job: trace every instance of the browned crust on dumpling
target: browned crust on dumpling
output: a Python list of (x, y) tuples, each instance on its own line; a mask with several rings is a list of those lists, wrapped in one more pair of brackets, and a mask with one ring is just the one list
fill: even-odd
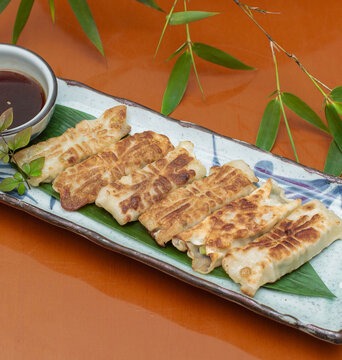
[(161, 158), (174, 148), (167, 137), (150, 131), (145, 131), (126, 138), (108, 147), (103, 151), (90, 157), (77, 165), (68, 168), (57, 177), (53, 185), (54, 190), (60, 193), (60, 198), (62, 207), (67, 210), (76, 210), (86, 204), (94, 202), (101, 188), (114, 182), (124, 176), (129, 174), (133, 171)]
[(193, 227), (177, 235), (173, 239), (174, 245), (181, 248), (183, 243), (188, 249), (188, 254), (193, 260), (193, 269), (202, 273), (208, 273), (215, 267), (219, 266), (223, 258), (230, 248), (248, 243), (254, 238), (266, 232), (270, 229), (279, 221), (300, 205), (300, 200), (287, 200), (283, 191), (273, 180), (269, 179), (264, 185), (248, 196), (229, 203), (209, 216), (201, 222)]
[[(262, 216), (270, 211), (270, 206), (265, 206), (261, 205), (261, 201), (269, 197), (272, 187), (272, 182), (268, 181), (264, 186), (256, 190), (255, 192), (248, 196), (229, 203), (205, 219), (206, 223), (205, 226), (208, 232), (205, 238), (205, 244), (209, 247), (219, 249), (225, 249), (230, 247), (232, 240), (244, 238), (250, 233), (259, 233), (265, 224), (261, 222), (259, 224), (253, 220), (256, 218), (262, 218)], [(176, 235), (175, 238), (188, 242), (188, 238), (192, 236), (192, 229), (189, 230)], [(235, 215), (228, 222), (224, 217), (231, 213)], [(205, 223), (199, 223), (194, 229), (201, 228)]]
[[(156, 162), (154, 167), (151, 167), (152, 173), (156, 178), (152, 184), (152, 188), (155, 194), (151, 196), (149, 200), (152, 204), (162, 199), (165, 194), (171, 191), (173, 187), (172, 182), (177, 186), (185, 185), (195, 177), (196, 173), (193, 169), (189, 169), (183, 168), (194, 159), (186, 153), (183, 153), (178, 155), (175, 159), (168, 164), (165, 158), (161, 159)], [(143, 210), (144, 208), (143, 202), (141, 201), (143, 196), (149, 188), (149, 180), (140, 182), (133, 186), (134, 194), (119, 204), (122, 213), (125, 214), (131, 209), (136, 210)], [(125, 184), (114, 184), (113, 187), (118, 191), (125, 191)], [(160, 176), (159, 173), (163, 168), (163, 172)]]
[(142, 215), (140, 216), (139, 221), (148, 229), (159, 245), (164, 246), (173, 236), (186, 229), (197, 224), (213, 211), (227, 203), (229, 201), (234, 200), (238, 197), (247, 195), (256, 188), (251, 182), (258, 179), (249, 176), (228, 163), (220, 167), (216, 166), (211, 168), (209, 176), (198, 180), (187, 186), (177, 189), (168, 195), (166, 198), (154, 205)]
[(42, 182), (50, 182), (56, 178), (64, 169), (77, 163), (102, 150), (106, 147), (118, 141), (130, 131), (130, 127), (126, 122), (126, 106), (121, 105), (106, 110), (98, 119), (81, 121), (74, 127), (67, 129), (61, 136), (52, 138), (34, 145), (22, 150), (15, 154), (15, 158), (20, 166), (33, 160), (40, 157), (45, 157), (45, 162), (41, 176), (29, 178), (29, 183), (34, 186), (38, 186)]
[(137, 220), (139, 216), (155, 203), (163, 198), (171, 191), (177, 188), (204, 176), (206, 172), (205, 167), (198, 161), (193, 153), (193, 144), (188, 141), (180, 142), (176, 149), (168, 153), (165, 157), (145, 166), (144, 168), (133, 171), (130, 175), (126, 176), (115, 182), (102, 188), (96, 200), (96, 205), (104, 208), (111, 213), (116, 220), (122, 225), (131, 221)]
[(259, 287), (266, 283), (276, 281), (282, 276), (296, 269), (315, 256), (337, 239), (342, 238), (342, 224), (341, 220), (338, 216), (328, 209), (319, 200), (312, 200), (307, 204), (291, 213), (288, 217), (280, 222), (269, 232), (247, 244), (229, 250), (222, 262), (222, 266), (229, 276), (236, 282), (241, 284), (241, 291), (250, 296), (254, 296)]
[(295, 249), (301, 247), (305, 243), (314, 243), (320, 238), (320, 232), (315, 229), (315, 227), (319, 227), (320, 223), (326, 219), (320, 214), (316, 214), (310, 218), (310, 217), (306, 215), (301, 216), (297, 221), (293, 221), (286, 219), (282, 221), (268, 233), (256, 240), (251, 242), (242, 249), (243, 252), (248, 252), (251, 248), (268, 249), (268, 254), (272, 259), (280, 260), (290, 255)]

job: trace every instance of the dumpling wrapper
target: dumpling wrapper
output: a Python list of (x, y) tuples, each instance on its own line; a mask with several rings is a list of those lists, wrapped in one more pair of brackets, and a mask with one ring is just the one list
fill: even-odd
[(292, 213), (268, 233), (244, 246), (231, 249), (223, 260), (222, 265), (227, 274), (237, 283), (241, 283), (241, 291), (250, 296), (254, 296), (257, 290), (263, 285), (270, 282), (274, 282), (284, 275), (293, 271), (318, 254), (333, 242), (338, 239), (342, 239), (342, 221), (336, 214), (329, 210), (318, 200), (312, 200)]
[(29, 185), (36, 186), (43, 182), (51, 182), (65, 169), (80, 162), (88, 157), (101, 151), (108, 146), (116, 142), (129, 133), (130, 127), (126, 122), (126, 106), (116, 106), (105, 111), (99, 118), (92, 120), (84, 120), (76, 124), (75, 128), (70, 128), (64, 132), (61, 136), (55, 137), (31, 146), (22, 150), (15, 154), (15, 158), (20, 167), (24, 164), (40, 157), (45, 157), (45, 162), (40, 176), (28, 178)]
[(165, 197), (168, 193), (177, 188), (205, 176), (206, 170), (202, 163), (196, 159), (193, 153), (193, 144), (189, 141), (179, 142), (179, 144), (176, 149), (168, 153), (165, 157), (150, 164), (141, 169), (137, 170), (115, 182), (101, 189), (96, 200), (96, 205), (102, 207), (110, 213), (117, 220), (120, 225), (124, 225), (128, 222), (137, 220), (139, 216), (155, 203)]
[(257, 187), (252, 183), (258, 181), (250, 167), (243, 160), (238, 160), (227, 163), (221, 167), (215, 166), (210, 169), (209, 176), (195, 181), (187, 186), (179, 188), (169, 194), (162, 200), (155, 204), (142, 215), (139, 217), (139, 221), (147, 228), (151, 235), (159, 245), (163, 246), (177, 234), (190, 228), (198, 223), (214, 211), (220, 208), (229, 202), (249, 194)]
[(67, 210), (76, 210), (85, 205), (90, 203), (94, 203), (101, 188), (142, 167), (165, 156), (170, 151), (174, 149), (174, 147), (166, 136), (150, 131), (146, 131), (142, 133), (137, 133), (107, 147), (101, 152), (88, 158), (80, 163), (65, 169), (55, 180), (53, 184), (53, 189), (59, 193), (62, 207)]
[(194, 270), (204, 274), (211, 272), (214, 268), (220, 266), (223, 258), (230, 249), (234, 247), (244, 245), (264, 233), (268, 231), (278, 222), (299, 206), (302, 200), (289, 200), (285, 197), (284, 192), (273, 179), (269, 179), (266, 183), (248, 196), (229, 203), (219, 210), (216, 211), (194, 227), (179, 234), (173, 238), (173, 244), (182, 250), (185, 244), (188, 251), (188, 255), (193, 259), (192, 266)]

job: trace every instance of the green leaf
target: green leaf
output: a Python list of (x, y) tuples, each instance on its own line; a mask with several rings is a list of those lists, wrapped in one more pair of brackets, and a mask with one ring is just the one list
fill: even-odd
[(50, 11), (53, 23), (55, 23), (55, 7), (54, 0), (49, 0), (49, 3)]
[(342, 102), (342, 86), (340, 86), (335, 88), (330, 92), (330, 96), (334, 101), (338, 102)]
[(8, 146), (4, 143), (0, 143), (0, 159), (7, 155), (8, 153)]
[[(142, 225), (138, 222), (133, 222), (123, 226), (119, 225), (107, 211), (94, 205), (88, 205), (79, 210), (81, 214), (108, 227), (114, 231), (131, 237), (137, 244), (141, 244), (153, 249), (158, 253), (166, 255), (174, 260), (179, 264), (185, 265), (191, 268), (191, 259), (184, 253), (180, 252), (171, 245), (164, 248), (159, 247)], [(273, 284), (266, 285), (273, 289), (281, 291), (300, 295), (315, 296), (332, 297), (333, 295), (327, 291), (325, 286), (319, 279), (317, 274), (310, 271), (307, 276), (308, 268), (312, 268), (309, 263), (287, 276), (287, 284), (282, 283), (282, 279)], [(44, 132), (33, 142), (43, 141), (51, 137), (59, 136), (69, 127), (84, 119), (93, 119), (94, 117), (88, 114), (66, 107), (57, 104), (52, 118)], [(227, 279), (227, 275), (222, 268), (217, 268), (211, 273), (207, 275), (208, 280), (215, 279)], [(59, 194), (53, 190), (51, 184), (42, 184), (39, 189), (59, 200)]]
[(166, 61), (168, 61), (175, 57), (176, 56), (183, 51), (185, 47), (186, 49), (187, 43), (188, 42), (184, 42), (175, 52), (166, 59)]
[(192, 48), (195, 54), (203, 59), (208, 61), (231, 69), (246, 70), (252, 70), (256, 68), (248, 66), (229, 54), (221, 50), (211, 46), (201, 43), (193, 43)]
[(200, 20), (220, 14), (218, 12), (214, 12), (194, 11), (185, 11), (183, 12), (176, 12), (172, 14), (169, 21), (170, 25), (180, 25), (189, 23)]
[(10, 108), (6, 110), (0, 115), (0, 132), (5, 130), (9, 128), (11, 125), (13, 121), (13, 108)]
[(30, 165), (28, 163), (24, 163), (21, 168), (22, 168), (23, 172), (27, 175), (31, 174), (30, 173)]
[(9, 155), (4, 155), (6, 156), (3, 156), (1, 160), (2, 160), (3, 163), (7, 164), (9, 161)]
[(278, 91), (279, 90), (274, 90), (271, 94), (267, 96), (269, 98), (276, 94)]
[(342, 114), (342, 104), (337, 102), (335, 102), (333, 103), (336, 110), (341, 117)]
[(13, 177), (20, 182), (22, 182), (24, 180), (22, 175), (18, 172), (16, 173), (15, 173)]
[(267, 284), (263, 286), (267, 288), (289, 293), (306, 296), (311, 296), (327, 298), (334, 298), (336, 297), (326, 286), (320, 278), (312, 266), (309, 262), (307, 262), (297, 270), (284, 276), (276, 282), (272, 284)]
[(26, 146), (29, 142), (31, 137), (32, 127), (29, 127), (25, 129), (16, 134), (15, 138), (14, 139), (14, 150), (17, 150), (21, 148)]
[(85, 119), (90, 120), (95, 118), (95, 117), (84, 112), (60, 105), (57, 104), (54, 111), (53, 118), (58, 119), (58, 121), (50, 121), (46, 129), (36, 138), (32, 142), (33, 145), (39, 142), (44, 141), (52, 137), (56, 137), (62, 135), (67, 129), (71, 127), (75, 127), (76, 124)]
[(9, 178), (5, 178), (0, 184), (0, 191), (7, 192), (14, 190), (18, 185), (19, 183), (19, 181), (14, 178), (10, 177)]
[(158, 6), (154, 0), (135, 0), (145, 5), (162, 12), (166, 12)]
[(330, 130), (331, 133), (336, 143), (340, 150), (342, 150), (342, 122), (336, 110), (334, 105), (327, 103), (325, 107), (325, 114)]
[(8, 141), (7, 145), (8, 143), (8, 148), (13, 151), (14, 151), (14, 145), (11, 141)]
[(332, 140), (329, 149), (325, 163), (324, 170), (323, 170), (325, 173), (337, 176), (340, 176), (342, 172), (342, 153), (336, 144), (334, 140)]
[(25, 183), (21, 182), (18, 187), (17, 191), (19, 195), (23, 195), (24, 194), (26, 189), (24, 184)]
[(22, 31), (25, 26), (31, 11), (34, 1), (35, 0), (21, 0), (17, 13), (12, 36), (12, 44), (16, 44), (19, 37)]
[(101, 39), (91, 12), (86, 0), (68, 0), (69, 3), (76, 17), (87, 36), (92, 43), (93, 43), (100, 53), (104, 56), (104, 51)]
[(7, 6), (10, 2), (12, 0), (0, 0), (0, 15), (2, 12)]
[(41, 175), (42, 173), (42, 171), (40, 170), (35, 170), (37, 171), (32, 171), (30, 174), (31, 177), (36, 177)]
[(300, 117), (318, 128), (328, 133), (330, 132), (327, 127), (321, 119), (314, 110), (310, 107), (303, 101), (300, 98), (293, 94), (288, 92), (281, 93), (281, 96), (283, 101), (286, 106)]
[[(30, 162), (30, 170), (29, 175), (33, 176), (37, 176), (41, 175), (41, 171), (44, 165), (45, 161), (45, 157), (41, 157), (36, 159)], [(35, 174), (40, 173), (37, 175)]]
[(256, 141), (256, 146), (267, 151), (271, 151), (272, 148), (276, 139), (279, 127), (281, 114), (281, 108), (280, 103), (278, 99), (271, 99), (267, 105), (265, 110), (260, 124), (258, 133)]
[(181, 100), (183, 96), (186, 89), (190, 73), (191, 67), (191, 56), (187, 51), (180, 55), (175, 64), (171, 72), (165, 92), (163, 98), (161, 113), (165, 115), (168, 115), (177, 107)]

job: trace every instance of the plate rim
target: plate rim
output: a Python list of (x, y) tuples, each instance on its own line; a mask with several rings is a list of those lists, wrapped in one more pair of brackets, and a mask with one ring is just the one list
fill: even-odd
[[(82, 236), (96, 244), (107, 249), (132, 258), (178, 279), (191, 285), (233, 302), (263, 316), (302, 331), (317, 338), (334, 344), (338, 344), (342, 345), (342, 329), (335, 331), (327, 329), (311, 324), (306, 324), (301, 321), (292, 315), (283, 314), (266, 305), (260, 304), (255, 300), (245, 295), (222, 287), (207, 280), (197, 277), (182, 270), (175, 266), (158, 259), (122, 245), (78, 224), (32, 205), (5, 193), (0, 193), (0, 202), (25, 212), (51, 224), (68, 230)], [(197, 129), (239, 144), (257, 151), (270, 154), (278, 160), (298, 166), (311, 173), (313, 173), (325, 178), (335, 183), (342, 184), (342, 179), (332, 175), (325, 174), (316, 169), (299, 164), (292, 160), (266, 151), (258, 148), (251, 144), (225, 136), (199, 125), (179, 120), (163, 115), (156, 111), (133, 101), (108, 94), (77, 81), (58, 77), (58, 80), (65, 82), (69, 86), (74, 86), (86, 89), (108, 97), (126, 105), (137, 107), (148, 111), (158, 115), (169, 121), (175, 122), (182, 126)]]

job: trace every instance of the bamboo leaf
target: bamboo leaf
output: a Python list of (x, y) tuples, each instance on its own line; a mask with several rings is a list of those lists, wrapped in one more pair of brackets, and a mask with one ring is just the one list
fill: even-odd
[(73, 127), (82, 120), (87, 119), (85, 120), (95, 119), (95, 117), (81, 111), (70, 108), (60, 105), (56, 105), (54, 112), (53, 117), (54, 118), (58, 119), (58, 121), (50, 121), (46, 129), (36, 138), (32, 142), (33, 145), (39, 142), (44, 141), (50, 138), (62, 135), (68, 128)]
[(327, 103), (325, 107), (325, 114), (330, 130), (331, 133), (337, 145), (342, 152), (342, 122), (333, 104)]
[(325, 173), (337, 176), (340, 176), (342, 172), (342, 153), (336, 144), (334, 140), (332, 140), (329, 149), (325, 163), (324, 170), (323, 170)]
[(342, 115), (342, 104), (337, 102), (335, 102), (333, 103), (336, 110), (341, 117)]
[(262, 117), (256, 141), (256, 146), (267, 151), (271, 151), (272, 148), (276, 139), (279, 127), (281, 114), (281, 108), (280, 103), (278, 99), (271, 99), (267, 105)]
[[(119, 225), (107, 211), (94, 205), (88, 205), (79, 210), (81, 214), (108, 227), (114, 231), (128, 236), (138, 243), (152, 248), (157, 252), (161, 254), (165, 254), (176, 261), (180, 264), (185, 265), (191, 268), (191, 259), (184, 253), (180, 252), (172, 246), (168, 246), (164, 248), (159, 247), (142, 225), (138, 221), (130, 223), (124, 226)], [(319, 296), (331, 298), (334, 296), (326, 287), (309, 263), (307, 263), (295, 271), (272, 284), (264, 285), (266, 287), (285, 292), (299, 295), (314, 296)], [(35, 141), (42, 141), (52, 137), (59, 136), (69, 127), (84, 119), (93, 119), (94, 117), (88, 114), (60, 105), (56, 105), (56, 109), (50, 122), (44, 131)], [(218, 278), (227, 279), (227, 275), (222, 268), (218, 268), (208, 275), (208, 280)], [(39, 189), (59, 200), (59, 194), (53, 190), (51, 184), (42, 184)]]
[(53, 23), (55, 23), (55, 7), (54, 0), (49, 0), (50, 11)]
[(0, 0), (0, 15), (2, 12), (7, 6), (10, 2), (12, 0)]
[(194, 11), (185, 11), (183, 12), (177, 12), (172, 14), (169, 21), (170, 25), (180, 25), (189, 23), (200, 20), (220, 14), (218, 12), (214, 12)]
[(281, 93), (281, 96), (283, 101), (286, 106), (295, 113), (303, 119), (320, 129), (328, 133), (330, 132), (327, 127), (321, 119), (314, 110), (310, 107), (303, 101), (300, 98), (293, 94), (288, 92)]
[(269, 98), (276, 94), (277, 92), (278, 94), (278, 90), (274, 90), (271, 94), (267, 96)]
[(12, 36), (12, 44), (16, 44), (19, 37), (22, 31), (25, 26), (31, 11), (33, 4), (34, 0), (21, 0), (17, 13)]
[(90, 9), (88, 5), (86, 0), (68, 0), (69, 3), (76, 17), (88, 38), (93, 43), (100, 53), (104, 56), (104, 51), (101, 39), (95, 22)]
[(187, 42), (184, 42), (173, 54), (169, 56), (170, 57), (165, 60), (168, 61), (175, 57), (176, 56), (184, 50), (184, 49), (187, 45)]
[(301, 267), (297, 270), (291, 273), (284, 276), (276, 282), (272, 284), (267, 284), (263, 286), (267, 288), (285, 292), (299, 295), (320, 297), (327, 298), (334, 298), (336, 297), (326, 286), (320, 278), (312, 266), (308, 261)]
[(166, 12), (158, 6), (154, 0), (135, 0), (147, 6), (162, 12)]
[(17, 150), (21, 148), (26, 146), (29, 142), (31, 137), (32, 127), (29, 127), (25, 129), (16, 134), (14, 140), (14, 150)]
[(330, 96), (334, 101), (338, 102), (342, 102), (342, 86), (340, 86), (335, 88), (331, 91)]
[(201, 43), (193, 43), (192, 48), (195, 54), (203, 59), (208, 61), (231, 69), (246, 70), (252, 70), (256, 68), (248, 66), (229, 54), (221, 50), (211, 46)]
[(175, 64), (171, 72), (166, 89), (164, 94), (161, 111), (163, 115), (168, 115), (177, 107), (181, 100), (183, 96), (186, 89), (190, 73), (191, 67), (191, 57), (188, 51), (187, 51), (180, 55)]
[(0, 191), (7, 192), (14, 190), (18, 185), (19, 183), (19, 181), (12, 177), (8, 177), (10, 178), (5, 178), (0, 184)]
[(0, 115), (0, 131), (3, 131), (9, 128), (11, 125), (13, 121), (13, 108), (9, 108)]

